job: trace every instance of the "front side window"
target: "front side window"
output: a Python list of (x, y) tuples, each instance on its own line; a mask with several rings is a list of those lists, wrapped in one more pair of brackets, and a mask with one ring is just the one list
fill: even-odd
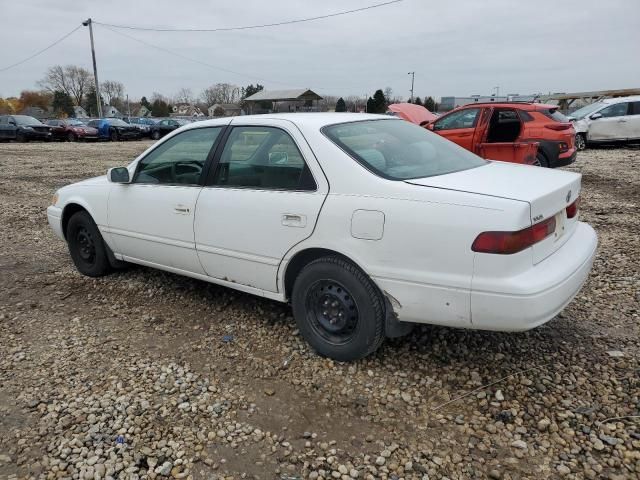
[(206, 161), (221, 131), (221, 127), (211, 127), (188, 130), (164, 142), (152, 151), (140, 161), (132, 183), (186, 185), (198, 185)]
[(235, 127), (230, 134), (223, 151), (213, 179), (212, 185), (261, 189), (292, 190), (315, 190), (316, 186), (311, 173), (293, 139), (283, 130), (273, 127)]
[(370, 120), (332, 125), (322, 128), (323, 133), (332, 141), (369, 170), (382, 177), (394, 180), (403, 180), (441, 175), (469, 169), (484, 165), (488, 162), (450, 141), (419, 126), (400, 120)]
[(623, 116), (627, 115), (628, 107), (629, 103), (625, 102), (622, 103), (614, 104), (607, 107), (603, 109), (598, 112), (603, 116), (601, 117), (607, 118)]
[(480, 109), (478, 108), (470, 108), (451, 113), (438, 120), (434, 124), (434, 130), (444, 130), (468, 128), (473, 128), (475, 127)]

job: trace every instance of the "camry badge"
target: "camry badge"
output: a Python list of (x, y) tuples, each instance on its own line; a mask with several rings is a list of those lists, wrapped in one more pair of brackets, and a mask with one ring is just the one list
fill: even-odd
[(569, 190), (566, 197), (566, 202), (568, 203), (570, 201), (571, 197), (571, 192), (572, 194), (571, 190)]

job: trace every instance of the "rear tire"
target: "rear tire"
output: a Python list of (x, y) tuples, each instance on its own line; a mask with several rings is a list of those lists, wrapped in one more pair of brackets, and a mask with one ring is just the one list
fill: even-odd
[(105, 244), (97, 226), (89, 214), (85, 211), (80, 211), (73, 214), (68, 223), (66, 231), (66, 235), (69, 251), (73, 261), (78, 271), (84, 275), (92, 277), (97, 277), (102, 276), (110, 272), (111, 268)]
[(337, 256), (328, 256), (313, 261), (304, 267), (296, 279), (293, 290), (292, 299), (293, 312), (300, 332), (310, 345), (321, 355), (340, 361), (351, 361), (363, 358), (377, 350), (386, 338), (384, 332), (385, 316), (384, 299), (376, 286), (365, 273), (351, 263)]
[(155, 140), (159, 140), (160, 138), (160, 132), (158, 130), (154, 130), (151, 135), (152, 139)]

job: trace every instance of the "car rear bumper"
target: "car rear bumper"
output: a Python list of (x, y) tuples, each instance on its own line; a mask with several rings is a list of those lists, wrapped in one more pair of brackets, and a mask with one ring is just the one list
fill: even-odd
[(520, 275), (504, 278), (501, 283), (492, 282), (492, 291), (483, 291), (481, 287), (472, 282), (471, 301), (471, 312), (472, 328), (478, 329), (502, 331), (522, 331), (534, 328), (552, 319), (576, 296), (587, 278), (592, 266), (597, 246), (597, 236), (593, 228), (579, 221), (571, 237), (561, 248), (546, 259)]
[(65, 240), (65, 238), (62, 229), (62, 209), (58, 207), (52, 205), (47, 208), (47, 214), (48, 222), (50, 226), (54, 232), (60, 239)]
[(553, 163), (552, 167), (557, 167), (566, 166), (572, 164), (576, 160), (577, 156), (577, 148), (573, 148), (567, 152), (560, 155), (557, 160)]

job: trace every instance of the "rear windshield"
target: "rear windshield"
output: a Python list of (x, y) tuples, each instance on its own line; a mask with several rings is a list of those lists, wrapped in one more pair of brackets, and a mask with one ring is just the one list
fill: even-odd
[(551, 109), (546, 109), (540, 110), (542, 114), (549, 118), (558, 122), (560, 122), (564, 123), (569, 122), (569, 119), (555, 108)]
[(389, 119), (353, 122), (326, 126), (322, 130), (327, 137), (365, 167), (381, 177), (396, 180), (403, 180), (441, 175), (474, 168), (486, 164), (486, 161), (448, 140), (423, 128), (406, 121)]

